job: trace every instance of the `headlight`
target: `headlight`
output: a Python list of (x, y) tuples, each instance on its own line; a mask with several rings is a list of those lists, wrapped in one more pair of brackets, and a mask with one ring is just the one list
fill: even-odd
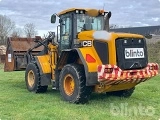
[(81, 10), (80, 13), (83, 14), (83, 10)]
[(74, 11), (78, 14), (79, 12), (79, 10)]

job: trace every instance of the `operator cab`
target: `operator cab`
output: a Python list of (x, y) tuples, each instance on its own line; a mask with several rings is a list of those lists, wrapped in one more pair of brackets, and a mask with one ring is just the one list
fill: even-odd
[[(107, 17), (107, 25), (110, 25), (109, 24), (109, 19), (111, 16), (111, 12), (105, 12), (104, 10), (88, 9), (84, 9), (70, 8), (72, 9), (68, 9), (61, 12), (57, 15), (59, 17), (59, 21), (60, 25), (57, 26), (57, 39), (59, 44), (59, 51), (61, 51), (65, 49), (69, 49), (74, 48), (77, 41), (77, 34), (83, 31), (96, 30), (100, 30), (109, 29), (104, 27), (106, 26), (105, 17), (106, 19)], [(54, 13), (51, 17), (51, 23), (55, 23), (56, 21), (56, 16)], [(60, 27), (60, 33), (59, 35), (58, 29), (59, 29), (58, 27)], [(107, 26), (108, 27), (110, 26)]]

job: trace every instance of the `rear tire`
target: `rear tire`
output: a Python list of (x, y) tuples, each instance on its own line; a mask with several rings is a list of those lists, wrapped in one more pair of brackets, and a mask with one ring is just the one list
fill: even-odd
[(35, 63), (29, 63), (27, 66), (25, 74), (25, 80), (28, 91), (38, 93), (42, 93), (47, 91), (48, 86), (41, 86), (40, 75), (38, 67)]
[(69, 102), (78, 104), (79, 103), (83, 104), (88, 102), (90, 96), (92, 92), (92, 87), (90, 86), (86, 86), (86, 79), (83, 65), (73, 64), (69, 64), (65, 66), (64, 67), (61, 72), (60, 74), (59, 89), (62, 97), (65, 101), (69, 101)]
[(128, 98), (129, 97), (132, 95), (135, 89), (135, 87), (133, 87), (133, 88), (125, 90), (117, 91), (109, 92), (105, 94), (107, 94), (116, 96)]

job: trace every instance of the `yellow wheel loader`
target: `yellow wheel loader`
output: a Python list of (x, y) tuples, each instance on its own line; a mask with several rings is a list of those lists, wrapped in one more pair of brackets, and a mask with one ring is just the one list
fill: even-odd
[[(76, 8), (72, 8), (63, 11), (58, 14), (53, 14), (51, 17), (51, 23), (55, 23), (58, 16), (59, 20), (59, 24), (57, 27), (57, 40), (55, 40), (55, 33), (51, 32), (47, 38), (42, 41), (37, 39), (34, 41), (38, 43), (33, 47), (28, 50), (26, 55), (27, 67), (26, 65), (25, 79), (27, 88), (29, 91), (38, 93), (42, 92), (46, 92), (48, 85), (52, 84), (54, 88), (59, 90), (61, 95), (64, 100), (73, 103), (87, 103), (92, 92), (103, 93), (110, 93), (119, 96), (126, 97), (130, 97), (134, 90), (136, 85), (149, 79), (157, 75), (159, 67), (157, 63), (148, 63), (147, 49), (145, 37), (141, 35), (135, 34), (123, 33), (119, 33), (109, 32), (109, 20), (111, 16), (111, 12), (107, 12), (103, 10), (91, 9)], [(36, 55), (32, 55), (32, 50), (41, 46), (45, 48)]]

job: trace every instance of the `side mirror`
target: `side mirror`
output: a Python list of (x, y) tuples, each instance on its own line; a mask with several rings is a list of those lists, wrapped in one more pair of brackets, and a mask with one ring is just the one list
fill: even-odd
[(108, 15), (108, 19), (110, 19), (111, 15), (112, 15), (110, 11), (109, 10), (107, 17)]
[(56, 15), (54, 13), (51, 17), (51, 23), (55, 23), (56, 21)]

